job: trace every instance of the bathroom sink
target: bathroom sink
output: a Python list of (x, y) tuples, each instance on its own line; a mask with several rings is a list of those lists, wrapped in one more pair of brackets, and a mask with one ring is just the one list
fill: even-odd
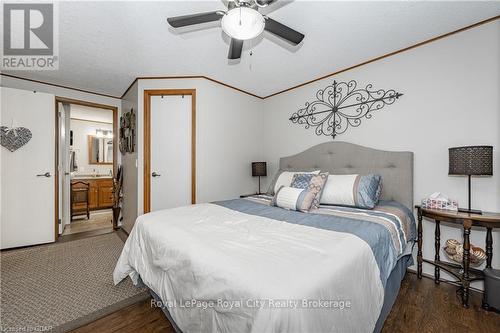
[(80, 175), (76, 175), (72, 176), (72, 179), (80, 179), (97, 178), (112, 178), (114, 177), (110, 175), (100, 174), (102, 175), (90, 174), (78, 174)]

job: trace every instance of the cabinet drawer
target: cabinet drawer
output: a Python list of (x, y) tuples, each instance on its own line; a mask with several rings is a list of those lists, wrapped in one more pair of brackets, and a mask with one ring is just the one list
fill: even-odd
[(112, 187), (113, 185), (113, 180), (111, 179), (104, 179), (100, 180), (96, 180), (97, 186), (102, 187)]

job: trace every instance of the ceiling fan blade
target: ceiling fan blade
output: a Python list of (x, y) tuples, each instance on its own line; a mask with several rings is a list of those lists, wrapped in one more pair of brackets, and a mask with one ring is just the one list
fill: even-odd
[(196, 14), (180, 16), (167, 18), (168, 23), (175, 28), (193, 25), (220, 20), (223, 17), (224, 13), (220, 11), (216, 11), (212, 12), (208, 12)]
[(232, 37), (228, 55), (228, 59), (239, 59), (241, 56), (243, 44), (244, 41), (233, 38)]
[(265, 26), (265, 30), (270, 32), (282, 38), (287, 40), (296, 45), (300, 43), (304, 39), (305, 35), (268, 17), (266, 17)]

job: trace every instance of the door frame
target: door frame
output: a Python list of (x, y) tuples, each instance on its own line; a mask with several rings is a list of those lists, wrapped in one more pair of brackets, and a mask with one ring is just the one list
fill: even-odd
[(143, 136), (144, 142), (143, 165), (143, 198), (144, 202), (143, 209), (143, 214), (151, 212), (151, 96), (174, 95), (191, 95), (191, 203), (196, 204), (196, 89), (161, 89), (159, 90), (144, 90), (144, 132)]
[(118, 163), (117, 159), (118, 157), (118, 107), (81, 100), (74, 99), (57, 96), (55, 96), (55, 180), (55, 231), (55, 241), (57, 241), (59, 237), (59, 160), (59, 112), (59, 103), (73, 104), (90, 107), (111, 110), (113, 113), (113, 175), (116, 175)]

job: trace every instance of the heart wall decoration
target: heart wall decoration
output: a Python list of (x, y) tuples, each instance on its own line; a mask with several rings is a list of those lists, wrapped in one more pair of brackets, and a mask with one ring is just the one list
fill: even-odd
[(0, 144), (7, 149), (12, 152), (13, 152), (20, 148), (29, 142), (32, 137), (32, 133), (29, 129), (24, 127), (10, 128), (6, 126), (0, 126)]

